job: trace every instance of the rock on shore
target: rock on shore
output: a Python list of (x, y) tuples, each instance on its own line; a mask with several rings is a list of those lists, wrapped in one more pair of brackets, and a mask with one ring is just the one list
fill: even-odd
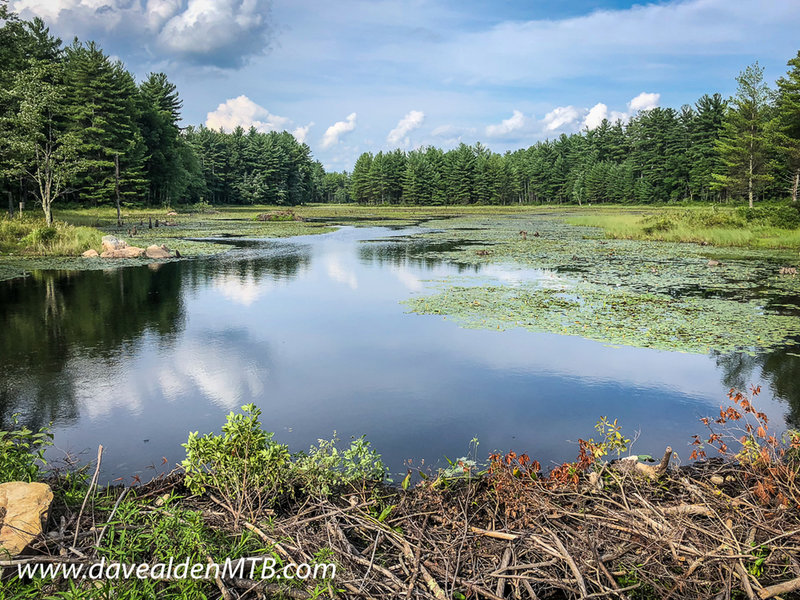
[(137, 258), (144, 257), (154, 259), (163, 259), (179, 257), (179, 253), (172, 254), (166, 245), (151, 245), (145, 249), (134, 246), (130, 246), (123, 240), (111, 235), (107, 235), (102, 237), (102, 253), (98, 254), (96, 250), (92, 249), (88, 250), (81, 255), (85, 258)]
[(15, 557), (37, 536), (42, 533), (42, 515), (46, 513), (53, 499), (52, 489), (45, 483), (29, 483), (16, 481), (0, 484), (0, 512), (4, 515), (0, 519), (0, 558)]

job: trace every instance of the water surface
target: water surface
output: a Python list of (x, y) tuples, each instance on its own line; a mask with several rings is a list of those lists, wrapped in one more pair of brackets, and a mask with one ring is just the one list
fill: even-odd
[(273, 241), (231, 239), (236, 248), (218, 257), (99, 271), (40, 271), (24, 279), (0, 282), (0, 420), (3, 427), (16, 412), (31, 426), (53, 422), (56, 447), (49, 454), (55, 459), (67, 452), (85, 461), (93, 459), (98, 444), (105, 445), (104, 475), (107, 480), (152, 472), (148, 466), (179, 462), (189, 430), (217, 431), (228, 413), (251, 401), (264, 410), (263, 424), (294, 450), (306, 449), (320, 437), (366, 435), (396, 474), (410, 458), (415, 464), (464, 455), (473, 436), (479, 438), (482, 457), (494, 449), (527, 452), (544, 464), (574, 458), (576, 438), (592, 436), (594, 422), (602, 415), (618, 418), (628, 433), (640, 432), (635, 450), (656, 455), (669, 443), (686, 459), (690, 434), (703, 432), (697, 418), (717, 412), (730, 387), (762, 383), (761, 405), (778, 429), (800, 422), (800, 359), (796, 348), (753, 357), (743, 355), (709, 356), (605, 345), (585, 339), (520, 330), (494, 331), (461, 328), (444, 317), (408, 314), (399, 302), (415, 294), (429, 293), (444, 278), (456, 277), (460, 282), (557, 285), (561, 276), (552, 272), (493, 265), (478, 267), (419, 258), (431, 246), (405, 236), (415, 230), (344, 227), (334, 233)]

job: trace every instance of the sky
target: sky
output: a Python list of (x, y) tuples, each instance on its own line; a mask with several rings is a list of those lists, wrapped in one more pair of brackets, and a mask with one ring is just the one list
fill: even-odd
[(595, 127), (605, 118), (624, 120), (649, 107), (691, 105), (704, 93), (734, 94), (737, 73), (758, 59), (770, 84), (786, 71), (786, 62), (800, 51), (800, 0), (678, 0), (635, 4), (624, 0), (339, 0), (10, 0), (11, 8), (25, 17), (41, 16), (62, 39), (96, 40), (110, 56), (120, 59), (140, 80), (152, 71), (164, 71), (177, 86), (183, 100), (183, 123), (227, 129), (240, 125), (265, 131), (288, 130), (308, 145), (327, 170), (349, 170), (361, 152), (434, 145), (445, 148), (479, 141), (498, 153), (531, 145), (540, 140)]

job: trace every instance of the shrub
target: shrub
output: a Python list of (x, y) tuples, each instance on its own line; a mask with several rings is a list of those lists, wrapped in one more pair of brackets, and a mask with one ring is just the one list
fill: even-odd
[(263, 509), (273, 507), (278, 501), (291, 495), (297, 486), (309, 495), (325, 496), (345, 486), (359, 483), (383, 481), (388, 472), (380, 457), (363, 437), (352, 440), (348, 448), (337, 448), (338, 439), (321, 440), (306, 453), (290, 454), (287, 447), (273, 440), (274, 434), (263, 430), (259, 418), (262, 412), (251, 404), (242, 407), (243, 414), (230, 413), (220, 435), (191, 433), (185, 447), (187, 456), (182, 465), (186, 473), (186, 486), (195, 494), (210, 492), (229, 509), (237, 521), (242, 517), (252, 521)]
[(186, 484), (193, 493), (211, 492), (219, 495), (220, 500), (228, 507), (237, 522), (243, 516), (251, 520), (265, 507), (274, 505), (276, 500), (285, 492), (290, 464), (290, 455), (286, 446), (272, 440), (274, 434), (266, 432), (262, 429), (259, 419), (261, 411), (251, 404), (242, 407), (243, 414), (230, 413), (222, 429), (222, 435), (207, 434), (201, 437), (195, 432), (191, 433), (185, 447), (187, 456), (182, 465), (186, 473)]
[(38, 227), (34, 229), (21, 240), (21, 243), (27, 246), (33, 246), (44, 245), (53, 240), (57, 237), (58, 232), (56, 228), (52, 226), (45, 226), (43, 227)]
[(388, 472), (378, 453), (373, 450), (364, 436), (354, 439), (348, 448), (342, 451), (337, 448), (338, 439), (334, 436), (332, 440), (318, 440), (318, 446), (312, 446), (308, 453), (298, 454), (292, 468), (300, 485), (306, 493), (326, 496), (336, 489), (361, 482), (382, 481)]
[(7, 431), (0, 431), (0, 482), (4, 482), (20, 480), (27, 481), (34, 481), (39, 479), (41, 472), (41, 466), (45, 465), (44, 453), (46, 448), (51, 445), (53, 436), (48, 427), (41, 428), (36, 432), (24, 426), (19, 428), (18, 414), (12, 415), (12, 425), (15, 429)]
[(675, 227), (675, 223), (667, 217), (646, 217), (643, 221), (645, 224), (643, 228), (643, 232), (648, 235), (657, 232), (663, 232), (671, 230)]
[(775, 227), (787, 229), (795, 229), (800, 228), (800, 208), (788, 205), (777, 206), (743, 207), (737, 209), (737, 213), (749, 223), (754, 222), (760, 222)]

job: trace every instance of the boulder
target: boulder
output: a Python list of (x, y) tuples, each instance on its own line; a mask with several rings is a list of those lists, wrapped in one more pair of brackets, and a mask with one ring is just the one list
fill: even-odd
[(87, 258), (94, 258), (99, 257), (99, 253), (95, 250), (94, 249), (90, 249), (84, 252), (83, 252), (81, 256)]
[(127, 247), (127, 243), (125, 241), (121, 240), (114, 236), (108, 235), (102, 237), (102, 247), (104, 251), (115, 251), (123, 249)]
[(145, 249), (133, 246), (127, 246), (127, 243), (125, 247), (115, 250), (107, 250), (100, 254), (100, 258), (138, 258), (145, 254)]
[(154, 259), (158, 259), (171, 258), (171, 255), (165, 246), (150, 245), (145, 251), (145, 255), (149, 258)]
[(38, 535), (42, 533), (42, 517), (47, 511), (53, 498), (53, 494), (49, 486), (43, 483), (8, 482), (0, 485), (0, 512), (3, 516), (0, 520), (0, 557), (6, 558), (17, 556)]

